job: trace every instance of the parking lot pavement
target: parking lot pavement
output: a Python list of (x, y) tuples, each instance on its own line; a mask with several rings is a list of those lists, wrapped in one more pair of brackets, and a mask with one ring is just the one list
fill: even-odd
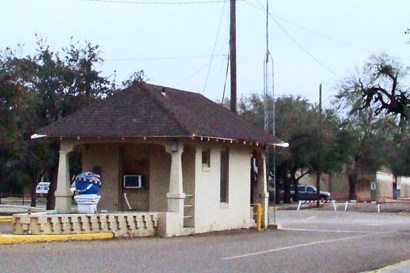
[[(276, 211), (276, 223), (283, 229), (306, 229), (320, 231), (324, 231), (328, 230), (333, 231), (363, 231), (367, 232), (382, 231), (395, 231), (399, 232), (406, 231), (406, 232), (410, 231), (410, 215), (406, 214), (388, 213), (375, 213), (344, 211), (326, 211), (314, 210), (292, 211)], [(270, 222), (273, 222), (273, 213), (270, 213)]]
[(46, 207), (42, 204), (38, 207), (33, 208), (29, 206), (29, 202), (25, 202), (25, 206), (24, 204), (23, 206), (21, 201), (11, 201), (4, 198), (2, 200), (2, 204), (0, 204), (0, 233), (5, 234), (11, 234), (12, 232), (11, 216), (14, 214), (19, 213), (26, 213), (30, 210), (33, 212), (37, 212), (44, 211)]
[[(369, 268), (376, 268), (372, 271), (365, 272), (376, 272), (391, 273), (410, 272), (410, 255), (407, 253), (397, 253), (401, 251), (393, 248), (388, 248), (382, 252), (382, 256), (373, 254), (380, 251), (380, 247), (376, 241), (381, 240), (384, 244), (382, 248), (387, 246), (387, 243), (395, 242), (398, 240), (403, 240), (407, 243), (407, 237), (410, 233), (410, 215), (398, 213), (375, 213), (352, 211), (337, 211), (309, 210), (310, 209), (301, 211), (291, 210), (276, 211), (276, 220), (280, 230), (292, 232), (305, 232), (329, 234), (344, 234), (345, 238), (352, 239), (352, 243), (357, 244), (356, 240), (370, 240), (374, 243), (365, 249), (369, 254), (369, 260), (374, 261), (374, 265), (370, 264)], [(361, 244), (354, 247), (358, 249), (364, 246)], [(357, 253), (353, 248), (351, 253)], [(270, 220), (274, 219), (270, 213)], [(387, 242), (384, 238), (390, 238)], [(355, 240), (354, 236), (358, 236)], [(333, 242), (338, 244), (341, 242)]]
[[(252, 230), (239, 230), (170, 238), (140, 238), (136, 239), (80, 242), (48, 243), (46, 247), (42, 244), (34, 244), (29, 247), (22, 245), (0, 246), (0, 252), (3, 267), (9, 269), (9, 272), (27, 272), (34, 268), (39, 272), (136, 272), (200, 272), (277, 272), (292, 272), (296, 273), (315, 272), (324, 273), (363, 272), (367, 270), (374, 270), (410, 258), (410, 250), (407, 243), (410, 238), (410, 233), (404, 234), (386, 232), (354, 232), (350, 233), (283, 230), (278, 229), (259, 232)], [(24, 258), (24, 264), (19, 259), (15, 259), (16, 255)]]
[[(112, 261), (116, 261), (118, 272), (135, 272), (135, 268), (143, 266), (146, 272), (163, 272), (165, 267), (170, 272), (340, 272), (362, 272), (368, 270), (376, 270), (371, 272), (410, 272), (410, 262), (398, 262), (410, 259), (410, 249), (407, 242), (410, 241), (410, 214), (386, 213), (375, 213), (351, 211), (339, 211), (306, 209), (301, 211), (291, 210), (282, 210), (272, 211), (269, 218), (272, 223), (274, 213), (280, 230), (263, 232), (247, 231), (237, 231), (173, 238), (158, 238), (152, 239), (95, 241), (91, 242), (64, 242), (64, 249), (72, 249), (76, 251), (61, 251), (59, 244), (49, 244), (47, 248), (49, 260), (47, 264), (38, 263), (34, 256), (27, 255), (29, 264), (33, 263), (40, 271), (46, 271), (57, 272), (63, 261), (78, 260), (79, 265), (86, 264), (89, 259), (97, 259), (101, 262), (95, 268), (91, 264), (88, 271), (111, 272)], [(38, 243), (29, 248), (17, 245), (0, 248), (0, 256), (5, 257), (6, 265), (12, 268), (20, 268), (21, 264), (12, 259), (16, 254), (23, 255), (28, 251), (35, 253), (31, 249), (38, 249), (42, 256), (45, 249)], [(82, 266), (70, 265), (70, 272), (83, 272)], [(164, 259), (151, 259), (148, 264), (145, 257), (156, 257), (156, 255)], [(11, 226), (4, 225), (5, 233), (11, 233)], [(12, 210), (10, 206), (0, 206), (0, 209)], [(28, 272), (25, 268), (12, 272)], [(13, 209), (23, 209), (27, 211), (27, 207)], [(136, 251), (143, 255), (135, 255)]]
[(377, 270), (365, 272), (368, 273), (406, 273), (410, 272), (410, 260), (409, 260), (388, 266)]
[[(401, 199), (399, 200), (389, 200), (386, 202), (381, 203), (371, 202), (348, 202), (347, 211), (378, 213), (378, 205), (380, 205), (380, 213), (410, 213), (410, 200), (406, 199)], [(316, 208), (316, 202), (311, 201), (309, 202), (302, 202), (301, 207), (302, 210), (311, 209), (309, 210), (334, 211), (334, 206), (332, 201), (323, 203), (320, 203), (320, 208)], [(283, 204), (277, 205), (277, 210), (296, 210), (298, 206), (298, 203), (293, 203), (291, 204)], [(338, 211), (344, 211), (346, 208), (346, 202), (336, 202), (335, 204)], [(271, 208), (273, 208), (273, 204), (271, 204)]]

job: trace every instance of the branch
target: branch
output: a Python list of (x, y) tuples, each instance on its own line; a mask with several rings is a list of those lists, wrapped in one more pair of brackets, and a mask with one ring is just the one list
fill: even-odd
[(311, 173), (311, 169), (309, 167), (308, 170), (300, 175), (297, 179), (296, 177), (296, 181), (298, 181), (306, 175)]

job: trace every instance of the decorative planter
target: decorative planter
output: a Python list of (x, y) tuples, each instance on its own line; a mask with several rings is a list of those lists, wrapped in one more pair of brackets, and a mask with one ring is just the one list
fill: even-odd
[(97, 213), (97, 205), (101, 197), (100, 195), (97, 195), (100, 189), (102, 183), (99, 175), (90, 172), (86, 172), (77, 176), (75, 182), (76, 187), (75, 192), (77, 194), (74, 198), (78, 206), (78, 213)]
[(97, 213), (97, 206), (101, 196), (96, 194), (83, 194), (74, 196), (75, 200), (78, 205), (78, 213)]

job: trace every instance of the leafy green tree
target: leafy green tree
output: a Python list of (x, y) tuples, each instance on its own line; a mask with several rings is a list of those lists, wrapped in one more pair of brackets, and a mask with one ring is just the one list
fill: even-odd
[[(303, 176), (312, 173), (312, 162), (316, 160), (316, 156), (318, 149), (318, 144), (317, 140), (318, 132), (318, 128), (317, 123), (318, 117), (313, 106), (306, 100), (299, 97), (281, 97), (276, 102), (276, 126), (278, 135), (289, 143), (289, 148), (283, 149), (277, 149), (277, 179), (283, 181), (284, 185), (284, 202), (290, 203), (290, 186), (292, 183), (296, 190), (299, 181)], [(298, 200), (297, 191), (295, 191), (295, 199)]]
[(62, 50), (63, 54), (52, 52), (46, 44), (40, 38), (35, 56), (21, 58), (16, 57), (13, 51), (8, 49), (2, 52), (0, 63), (0, 89), (2, 101), (1, 109), (5, 114), (1, 121), (1, 149), (5, 151), (2, 167), (12, 171), (2, 179), (13, 183), (12, 178), (16, 176), (13, 172), (17, 173), (22, 170), (29, 178), (32, 184), (32, 205), (35, 206), (35, 187), (41, 177), (47, 173), (52, 179), (47, 208), (51, 210), (54, 206), (54, 193), (56, 186), (56, 182), (59, 147), (57, 141), (30, 141), (30, 136), (41, 127), (56, 121), (88, 105), (94, 101), (103, 99), (107, 96), (111, 95), (114, 89), (108, 80), (100, 75), (100, 72), (96, 70), (96, 66), (102, 62), (98, 46), (87, 43), (84, 47), (80, 47), (78, 43), (73, 43), (68, 47)]
[(140, 70), (136, 72), (135, 72), (126, 80), (121, 83), (122, 87), (125, 88), (132, 86), (134, 83), (139, 82), (143, 82), (148, 81), (148, 77), (147, 79), (144, 73), (144, 70)]
[(382, 54), (377, 56), (372, 56), (368, 62), (363, 66), (362, 70), (348, 78), (344, 79), (339, 89), (338, 99), (347, 98), (347, 101), (350, 105), (351, 111), (355, 112), (370, 108), (372, 108), (375, 115), (385, 113), (399, 116), (401, 120), (410, 119), (410, 109), (409, 86), (403, 84), (407, 76), (405, 70), (400, 64), (386, 54)]
[(346, 172), (349, 185), (349, 197), (351, 200), (356, 199), (355, 191), (358, 180), (358, 176), (360, 172), (375, 172), (381, 168), (385, 163), (387, 159), (385, 155), (387, 144), (383, 137), (383, 119), (374, 119), (374, 113), (367, 111), (363, 111), (353, 116), (345, 119), (344, 128), (346, 134), (346, 138), (348, 146), (344, 146), (349, 156)]
[(12, 189), (6, 181), (16, 181), (21, 182), (12, 184), (16, 190), (15, 185), (21, 188), (30, 181), (30, 174), (26, 172), (26, 166), (30, 159), (30, 155), (26, 149), (26, 145), (22, 145), (22, 141), (27, 137), (26, 129), (31, 127), (31, 119), (34, 112), (32, 106), (34, 99), (33, 93), (31, 93), (30, 87), (24, 84), (29, 77), (27, 71), (32, 68), (32, 64), (30, 60), (26, 59), (18, 59), (14, 57), (14, 51), (7, 49), (1, 53), (0, 57), (0, 138), (1, 148), (0, 159), (1, 179), (1, 184), (4, 191)]
[(391, 116), (387, 116), (382, 120), (380, 121), (381, 125), (381, 128), (379, 133), (384, 142), (383, 158), (385, 159), (383, 162), (383, 166), (389, 169), (393, 175), (394, 179), (393, 186), (393, 190), (397, 190), (397, 178), (400, 176), (410, 176), (410, 132), (408, 128), (409, 125), (407, 121), (401, 123), (399, 127), (399, 121), (395, 118)]
[[(280, 180), (284, 183), (284, 202), (290, 202), (290, 185), (294, 185), (296, 189), (300, 179), (306, 175), (311, 174), (316, 172), (318, 167), (318, 150), (320, 146), (322, 150), (321, 157), (323, 171), (328, 173), (340, 169), (346, 158), (345, 152), (340, 150), (335, 144), (337, 138), (342, 139), (342, 135), (339, 131), (339, 119), (333, 111), (325, 111), (322, 115), (322, 136), (320, 140), (318, 139), (319, 125), (319, 113), (317, 108), (306, 100), (300, 97), (281, 97), (276, 100), (276, 132), (278, 137), (290, 144), (289, 148), (281, 149), (275, 149), (276, 155), (276, 183)], [(263, 99), (257, 95), (253, 95), (248, 98), (241, 98), (238, 109), (240, 114), (249, 120), (261, 127), (263, 126)], [(295, 200), (299, 199), (295, 190)], [(272, 98), (269, 98), (269, 103), (272, 104)], [(275, 199), (279, 201), (279, 196)]]
[(407, 165), (410, 161), (409, 157), (406, 152), (409, 148), (409, 137), (407, 132), (409, 113), (408, 87), (400, 83), (406, 79), (406, 74), (401, 65), (385, 54), (378, 56), (372, 56), (361, 69), (341, 82), (337, 99), (337, 103), (342, 111), (346, 118), (346, 128), (350, 135), (351, 139), (350, 143), (351, 157), (347, 170), (350, 192), (350, 198), (354, 198), (357, 179), (359, 171), (367, 171), (374, 172), (383, 166), (389, 168), (395, 177), (409, 173)]

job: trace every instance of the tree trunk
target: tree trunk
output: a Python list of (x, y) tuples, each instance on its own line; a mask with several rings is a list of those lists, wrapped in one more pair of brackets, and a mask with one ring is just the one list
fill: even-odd
[(30, 206), (32, 207), (36, 207), (36, 188), (38, 183), (37, 179), (34, 179), (33, 181), (32, 179), (31, 195), (31, 202)]
[(290, 187), (291, 181), (287, 179), (287, 180), (284, 181), (284, 201), (282, 202), (289, 204), (291, 203), (291, 198)]
[(294, 178), (293, 180), (294, 190), (294, 195), (293, 200), (294, 202), (298, 202), (299, 201), (298, 186), (299, 182), (298, 184), (298, 179)]
[(276, 200), (276, 204), (280, 204), (280, 185), (279, 181), (276, 177), (276, 174), (275, 176), (275, 182), (274, 180), (275, 186), (275, 190)]
[(355, 191), (358, 178), (356, 167), (354, 163), (347, 169), (347, 174), (349, 186), (349, 200), (356, 200), (356, 195)]
[(393, 186), (392, 184), (393, 188), (393, 199), (397, 199), (397, 197), (398, 197), (396, 193), (397, 187), (397, 175), (394, 175)]
[(31, 192), (31, 207), (36, 207), (36, 203), (37, 201), (36, 196), (37, 198), (36, 192), (36, 188), (39, 182), (44, 175), (45, 173), (44, 169), (43, 171), (39, 172), (41, 173), (37, 175), (33, 175), (31, 178), (32, 183)]
[(52, 167), (50, 171), (51, 173), (50, 187), (49, 190), (47, 197), (47, 204), (46, 209), (49, 210), (53, 210), (55, 207), (55, 191), (57, 187), (58, 168), (58, 163), (56, 166)]

